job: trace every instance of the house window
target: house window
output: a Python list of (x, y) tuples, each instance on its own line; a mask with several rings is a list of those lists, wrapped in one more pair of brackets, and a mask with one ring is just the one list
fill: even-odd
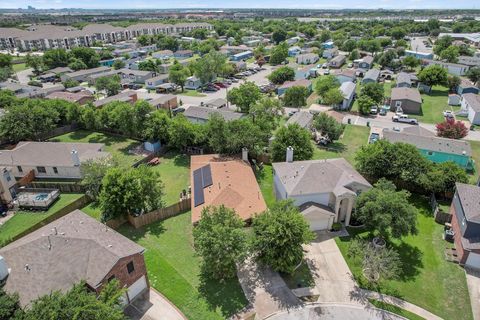
[(428, 151), (427, 153), (429, 156), (433, 155), (433, 152), (432, 151)]
[(135, 269), (134, 268), (134, 266), (133, 261), (132, 261), (128, 263), (127, 266), (127, 270), (130, 275)]
[(5, 172), (4, 173), (4, 177), (8, 183), (9, 182), (11, 181), (11, 177), (8, 171), (7, 171)]
[(21, 173), (23, 172), (23, 170), (21, 166), (17, 166), (17, 170)]
[(46, 173), (46, 168), (42, 166), (38, 166), (37, 169), (38, 173)]
[(396, 100), (395, 105), (397, 108), (400, 107), (401, 107), (402, 103), (401, 101), (397, 101)]
[(53, 167), (53, 170), (55, 174), (58, 174), (58, 170), (57, 167)]

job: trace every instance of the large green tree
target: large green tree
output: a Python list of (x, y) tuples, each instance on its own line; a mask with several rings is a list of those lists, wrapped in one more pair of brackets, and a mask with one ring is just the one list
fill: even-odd
[(97, 90), (98, 91), (105, 90), (107, 94), (107, 96), (111, 96), (115, 95), (119, 93), (121, 89), (121, 81), (120, 76), (117, 75), (113, 76), (109, 76), (99, 77), (95, 82), (95, 86)]
[(169, 72), (169, 81), (181, 87), (182, 93), (184, 90), (184, 86), (187, 79), (190, 75), (190, 73), (189, 69), (185, 67), (176, 60), (175, 60), (174, 64), (170, 67)]
[(83, 178), (80, 184), (85, 188), (85, 192), (93, 201), (97, 200), (100, 194), (102, 187), (102, 181), (108, 170), (116, 165), (115, 161), (111, 158), (103, 158), (105, 159), (91, 160), (86, 161), (81, 163), (81, 170)]
[(193, 231), (194, 245), (196, 251), (202, 258), (202, 266), (205, 273), (216, 279), (226, 279), (234, 277), (236, 273), (236, 263), (241, 262), (245, 256), (247, 251), (247, 237), (244, 228), (243, 222), (233, 209), (228, 209), (222, 205), (218, 207), (207, 207), (202, 210), (200, 221)]
[(286, 107), (292, 107), (299, 108), (306, 105), (306, 101), (309, 94), (309, 90), (305, 87), (299, 86), (294, 86), (287, 89), (283, 97), (283, 102)]
[(384, 88), (382, 84), (376, 83), (368, 83), (363, 86), (362, 87), (360, 91), (360, 95), (364, 95), (367, 96), (372, 99), (375, 103), (379, 104), (383, 103), (384, 97)]
[(287, 66), (283, 66), (273, 71), (268, 77), (268, 78), (272, 83), (277, 84), (282, 84), (287, 81), (293, 81), (295, 77), (295, 71), (291, 68)]
[(314, 122), (315, 129), (330, 140), (330, 141), (334, 141), (339, 139), (343, 132), (345, 127), (343, 124), (337, 122), (334, 118), (330, 116), (326, 113), (322, 112), (315, 117)]
[(276, 46), (271, 50), (271, 53), (269, 63), (272, 65), (277, 65), (281, 64), (287, 59), (288, 55), (288, 46), (286, 42), (282, 42)]
[(99, 203), (102, 210), (102, 221), (106, 221), (118, 217), (129, 215), (137, 215), (146, 213), (162, 207), (163, 185), (158, 172), (147, 166), (142, 165), (136, 168), (126, 168), (114, 167), (109, 169), (102, 180), (102, 187), (99, 196)]
[(261, 92), (257, 85), (253, 82), (247, 81), (239, 86), (228, 91), (227, 98), (232, 104), (236, 105), (239, 110), (244, 113), (248, 113), (251, 107), (260, 100), (261, 96)]
[(285, 161), (286, 151), (289, 146), (293, 147), (294, 151), (294, 160), (298, 161), (301, 160), (310, 160), (313, 154), (313, 148), (311, 140), (311, 135), (309, 131), (301, 127), (297, 123), (279, 128), (271, 145), (271, 152), (272, 160), (277, 162), (281, 161)]
[(400, 238), (408, 235), (417, 233), (416, 220), (417, 210), (409, 201), (410, 193), (405, 190), (397, 191), (395, 186), (392, 182), (385, 179), (380, 179), (372, 188), (361, 193), (357, 198), (356, 205), (355, 217), (366, 225), (367, 229), (376, 231), (381, 238), (387, 238), (390, 236), (396, 238)]
[(422, 70), (419, 72), (418, 77), (419, 81), (429, 86), (438, 85), (446, 85), (447, 83), (447, 76), (448, 74), (446, 69), (439, 65), (434, 64), (426, 67)]
[(55, 68), (58, 67), (64, 67), (68, 65), (70, 58), (70, 56), (66, 50), (62, 49), (50, 49), (45, 51), (42, 57), (43, 57), (43, 62), (45, 66), (49, 69)]
[(308, 223), (291, 200), (284, 200), (275, 203), (272, 207), (263, 213), (255, 216), (252, 223), (252, 227), (254, 238), (252, 246), (252, 250), (256, 253), (257, 260), (261, 263), (270, 266), (273, 270), (288, 273), (292, 273), (297, 265), (302, 262), (303, 256), (303, 250), (302, 245), (308, 243), (314, 239), (314, 235), (310, 230)]
[(340, 87), (340, 84), (338, 80), (335, 76), (331, 75), (327, 75), (319, 78), (316, 83), (314, 88), (316, 93), (320, 96), (324, 97), (327, 91), (331, 89)]

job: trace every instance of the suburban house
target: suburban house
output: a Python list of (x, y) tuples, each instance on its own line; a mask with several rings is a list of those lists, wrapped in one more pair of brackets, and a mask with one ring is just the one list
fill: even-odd
[(116, 95), (107, 97), (103, 99), (93, 102), (94, 106), (98, 108), (100, 108), (109, 103), (114, 101), (127, 102), (131, 104), (134, 104), (137, 100), (137, 92), (132, 90), (127, 90)]
[(173, 51), (169, 50), (163, 50), (156, 52), (152, 53), (152, 57), (156, 59), (164, 60), (165, 59), (171, 59), (169, 58), (173, 57)]
[(95, 98), (89, 91), (82, 91), (74, 93), (70, 92), (64, 92), (60, 91), (58, 92), (53, 92), (49, 94), (44, 98), (49, 99), (59, 99), (71, 102), (77, 103), (81, 105), (88, 104), (86, 103), (92, 102), (96, 99)]
[(456, 91), (457, 94), (462, 95), (468, 93), (479, 94), (480, 90), (477, 86), (475, 86), (472, 82), (467, 79), (463, 78), (461, 78), (461, 83), (457, 86)]
[(431, 52), (422, 52), (410, 50), (405, 50), (405, 56), (412, 56), (418, 59), (430, 59), (430, 60), (434, 58), (434, 54)]
[(451, 63), (435, 60), (426, 60), (428, 59), (422, 61), (426, 65), (433, 65), (433, 64), (442, 66), (442, 67), (447, 69), (448, 73), (458, 76), (463, 76), (466, 74), (470, 67), (466, 65), (455, 63)]
[(460, 264), (468, 268), (480, 270), (480, 204), (480, 187), (478, 186), (460, 183), (456, 183), (456, 191), (450, 208), (450, 212), (452, 216), (451, 222), (454, 233), (454, 241), (458, 259)]
[(355, 83), (347, 81), (342, 83), (339, 89), (341, 92), (344, 98), (340, 106), (338, 107), (342, 110), (349, 110), (351, 107), (355, 98), (355, 93), (356, 87)]
[(304, 68), (295, 70), (295, 76), (294, 80), (307, 79), (311, 76), (311, 68), (307, 67)]
[(466, 65), (472, 67), (476, 67), (474, 66), (480, 67), (480, 57), (464, 56), (459, 56), (458, 59), (458, 63), (461, 64)]
[(380, 74), (380, 70), (376, 69), (369, 69), (365, 74), (363, 79), (362, 80), (362, 84), (373, 83), (379, 82), (378, 81)]
[(43, 74), (38, 76), (37, 79), (38, 80), (43, 83), (48, 82), (54, 82), (57, 78), (56, 74), (54, 73), (45, 73)]
[(330, 49), (334, 47), (334, 42), (332, 40), (328, 40), (328, 41), (322, 43), (322, 48), (325, 49)]
[(106, 77), (119, 76), (120, 72), (120, 70), (111, 69), (111, 70), (102, 73), (98, 73), (87, 76), (86, 80), (89, 84), (93, 86), (99, 78)]
[(206, 102), (205, 103), (203, 106), (215, 109), (220, 109), (226, 107), (227, 107), (227, 100), (226, 100), (222, 98), (215, 98), (217, 99), (213, 99)]
[(455, 106), (457, 106), (461, 104), (461, 96), (457, 94), (449, 94), (448, 99), (448, 105)]
[(430, 132), (425, 130), (420, 134), (415, 133), (406, 129), (401, 132), (394, 131), (386, 128), (383, 131), (383, 138), (393, 143), (407, 143), (415, 146), (424, 157), (435, 163), (441, 163), (449, 161), (454, 162), (461, 167), (468, 170), (473, 169), (472, 152), (470, 144), (468, 141), (464, 140), (451, 139), (439, 137)]
[(87, 81), (89, 76), (96, 74), (103, 74), (107, 72), (111, 71), (111, 68), (103, 66), (98, 67), (90, 69), (81, 70), (69, 73), (65, 73), (60, 76), (61, 79), (63, 83), (67, 80), (75, 80), (79, 82), (82, 82)]
[(416, 75), (404, 72), (400, 72), (397, 77), (396, 80), (396, 87), (404, 87), (411, 88), (412, 86), (416, 86), (418, 79), (416, 76)]
[(300, 54), (296, 56), (296, 62), (299, 64), (312, 64), (316, 63), (319, 59), (319, 57), (317, 54), (313, 53), (306, 53), (304, 54)]
[(369, 55), (366, 56), (362, 58), (364, 59), (360, 59), (362, 60), (358, 62), (358, 67), (362, 69), (367, 70), (371, 69), (373, 66), (373, 60), (374, 60), (373, 56)]
[(148, 103), (152, 106), (157, 109), (163, 109), (170, 110), (175, 108), (178, 107), (178, 103), (177, 96), (169, 94), (164, 94), (153, 100), (148, 101)]
[(244, 114), (223, 109), (215, 109), (207, 107), (197, 106), (189, 106), (183, 114), (187, 119), (193, 123), (198, 123), (202, 124), (207, 122), (212, 115), (216, 113), (223, 117), (227, 121), (236, 120), (242, 118)]
[(185, 89), (196, 90), (201, 87), (202, 83), (201, 83), (200, 79), (194, 76), (191, 76), (187, 78), (187, 79), (184, 86)]
[(168, 74), (162, 74), (145, 80), (145, 88), (148, 89), (155, 89), (160, 85), (168, 82), (169, 78)]
[(293, 46), (288, 49), (288, 56), (290, 57), (294, 57), (298, 55), (302, 52), (301, 48), (298, 46)]
[(301, 127), (307, 129), (308, 129), (312, 126), (313, 120), (313, 114), (307, 111), (300, 111), (295, 113), (289, 118), (285, 124), (287, 126), (293, 124), (297, 124)]
[(344, 64), (346, 60), (346, 56), (342, 55), (337, 55), (332, 59), (330, 60), (329, 65), (330, 67), (335, 68), (341, 68), (343, 64)]
[(306, 79), (300, 79), (298, 80), (292, 81), (288, 81), (286, 82), (277, 89), (277, 94), (280, 96), (284, 94), (287, 90), (289, 88), (297, 86), (302, 87), (304, 87), (308, 89), (308, 93), (312, 91), (312, 83), (310, 80)]
[(334, 58), (334, 57), (338, 55), (338, 49), (336, 48), (330, 48), (332, 49), (327, 49), (323, 51), (322, 56), (324, 58), (329, 60)]
[(194, 56), (192, 55), (194, 54), (192, 50), (180, 50), (173, 53), (174, 58), (179, 59), (186, 59)]
[(119, 72), (121, 76), (122, 80), (122, 83), (129, 83), (144, 84), (146, 80), (151, 79), (151, 78), (156, 76), (156, 73), (151, 71), (136, 70), (124, 69), (120, 69)]
[(340, 84), (344, 83), (345, 82), (355, 82), (356, 80), (356, 71), (352, 69), (343, 69), (345, 70), (341, 70), (335, 75)]
[(287, 44), (290, 45), (291, 45), (300, 41), (301, 39), (300, 37), (296, 36), (294, 37), (293, 37), (286, 39)]
[(12, 168), (8, 167), (0, 166), (0, 210), (2, 205), (3, 204), (7, 204), (11, 203), (16, 194), (15, 183), (16, 185), (16, 180), (12, 173)]
[(286, 162), (273, 163), (274, 183), (275, 196), (278, 200), (287, 199), (293, 199), (295, 205), (299, 207), (301, 212), (309, 223), (311, 230), (329, 230), (334, 222), (341, 222), (348, 226), (357, 195), (361, 192), (372, 187), (344, 158), (300, 161), (293, 161), (293, 154), (294, 150), (290, 147), (287, 151)]
[(148, 290), (149, 286), (144, 258), (145, 249), (107, 226), (79, 210), (76, 210), (17, 240), (0, 249), (0, 255), (4, 260), (6, 264), (8, 275), (5, 280), (4, 290), (9, 293), (18, 293), (21, 306), (28, 306), (33, 300), (56, 291), (68, 291), (74, 285), (84, 281), (88, 289), (99, 294), (106, 283), (116, 278), (122, 288), (126, 288), (126, 292), (122, 298), (124, 305), (130, 303)]
[(400, 108), (404, 113), (419, 114), (421, 111), (422, 99), (418, 89), (414, 88), (403, 87), (397, 88), (392, 88), (391, 95), (390, 107), (391, 111), (396, 111)]
[(249, 50), (231, 56), (230, 59), (230, 60), (235, 61), (241, 61), (246, 60), (252, 57), (253, 57), (253, 52), (250, 50)]
[(243, 220), (249, 222), (254, 214), (266, 211), (267, 207), (251, 166), (248, 160), (248, 153), (245, 148), (242, 152), (242, 159), (227, 157), (223, 157), (215, 154), (205, 155), (191, 156), (191, 164), (190, 175), (192, 187), (191, 209), (192, 215), (192, 223), (195, 224), (201, 219), (201, 214), (203, 209), (209, 206), (218, 206), (223, 205), (228, 208), (234, 209), (237, 215)]
[(471, 93), (467, 93), (462, 95), (460, 103), (461, 107), (460, 113), (467, 115), (468, 119), (471, 123), (476, 125), (480, 125), (480, 95), (475, 94)]
[(100, 143), (74, 143), (52, 142), (42, 142), (24, 141), (18, 143), (14, 149), (8, 150), (2, 150), (0, 153), (0, 166), (12, 169), (11, 173), (17, 178), (21, 178), (33, 170), (36, 177), (43, 178), (53, 178), (78, 179), (82, 177), (80, 169), (81, 164), (89, 160), (103, 159), (111, 155), (104, 151), (105, 145)]

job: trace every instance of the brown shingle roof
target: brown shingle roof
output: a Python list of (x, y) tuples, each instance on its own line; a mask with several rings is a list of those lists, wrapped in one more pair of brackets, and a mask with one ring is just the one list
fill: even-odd
[(422, 99), (418, 89), (414, 88), (402, 87), (395, 87), (397, 88), (392, 88), (391, 95), (391, 99), (394, 100), (408, 100), (420, 103), (422, 103)]
[(192, 188), (194, 191), (193, 171), (209, 164), (211, 168), (212, 185), (204, 189), (204, 195), (205, 203), (194, 207), (195, 194), (193, 192), (192, 201), (192, 224), (200, 220), (202, 209), (210, 205), (215, 206), (223, 205), (234, 210), (243, 220), (248, 220), (256, 213), (264, 212), (267, 208), (263, 196), (258, 185), (252, 169), (249, 164), (239, 159), (222, 157), (214, 154), (212, 155), (191, 156), (191, 180)]

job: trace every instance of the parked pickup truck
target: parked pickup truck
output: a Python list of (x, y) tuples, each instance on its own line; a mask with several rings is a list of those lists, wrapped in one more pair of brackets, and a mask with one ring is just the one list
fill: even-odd
[(392, 121), (395, 122), (407, 123), (415, 125), (418, 125), (418, 123), (417, 119), (407, 117), (409, 116), (407, 115), (395, 115), (392, 117)]

